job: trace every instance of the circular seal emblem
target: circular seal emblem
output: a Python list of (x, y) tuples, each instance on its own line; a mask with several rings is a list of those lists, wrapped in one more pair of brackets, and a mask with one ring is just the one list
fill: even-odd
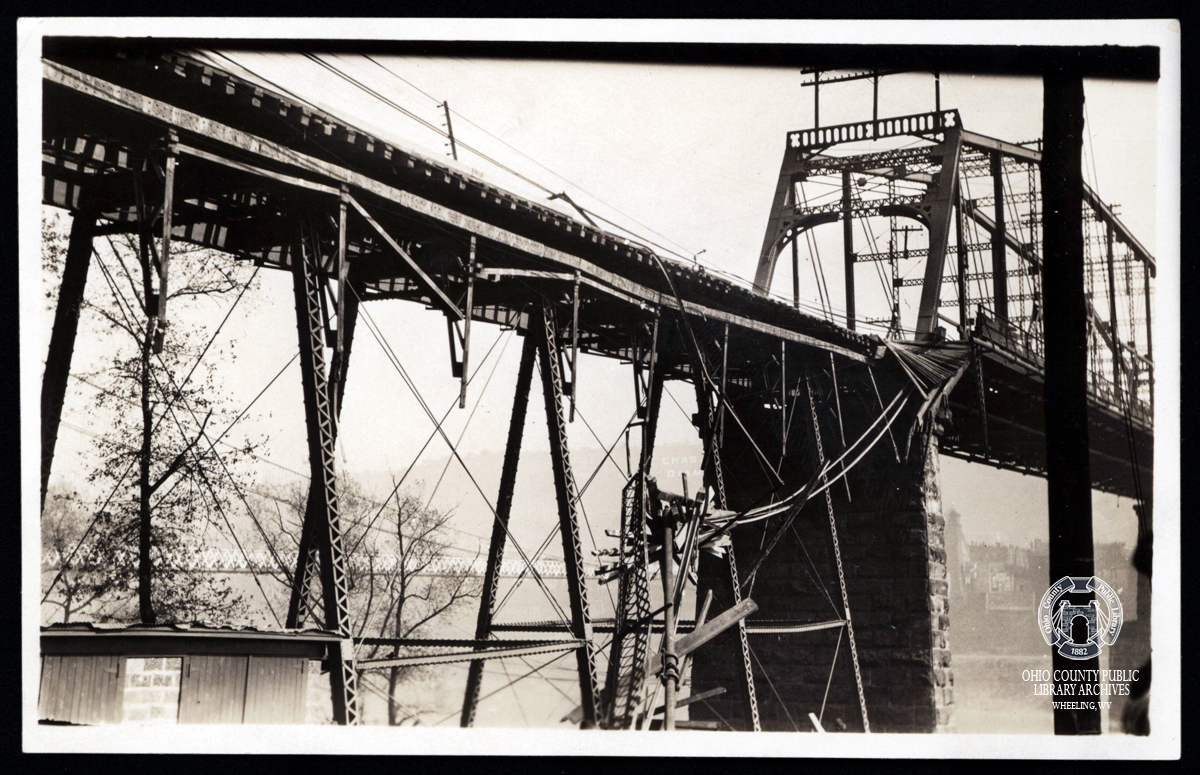
[[(1049, 587), (1037, 608), (1038, 625), (1045, 641), (1063, 656), (1071, 659), (1082, 660), (1097, 656), (1105, 645), (1114, 645), (1120, 632), (1123, 620), (1122, 606), (1114, 589), (1097, 577), (1079, 577), (1065, 576)], [(1074, 605), (1067, 598), (1068, 594), (1091, 592), (1096, 596), (1085, 605)]]

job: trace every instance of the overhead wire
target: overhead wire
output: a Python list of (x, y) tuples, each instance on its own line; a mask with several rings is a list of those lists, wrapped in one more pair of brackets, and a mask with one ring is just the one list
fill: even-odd
[[(361, 311), (368, 330), (384, 352), (393, 367), (401, 377), (439, 433), (448, 446), (452, 454), (458, 461), (492, 514), (496, 524), (502, 527), (511, 543), (533, 574), (535, 580), (563, 622), (567, 624), (570, 620), (546, 585), (544, 581), (508, 528), (499, 518), (494, 507), (446, 434), (442, 425), (433, 414), (396, 355), (387, 343), (386, 338), (378, 328), (366, 308)], [(357, 297), (357, 292), (350, 289)]]
[[(695, 256), (696, 252), (648, 226), (571, 180), (506, 141), (454, 108), (449, 108), (451, 113), (529, 161), (603, 205), (609, 208), (614, 212), (653, 234), (671, 243), (684, 252), (680, 257)], [(389, 74), (421, 93), (440, 107), (444, 103), (434, 97), (367, 54), (362, 55)], [(610, 224), (625, 228), (606, 220)]]
[[(270, 600), (257, 575), (253, 570), (246, 552), (237, 536), (232, 524), (225, 513), (213, 487), (203, 469), (198, 466), (197, 471), (201, 480), (208, 489), (214, 505), (230, 532), (230, 536), (234, 541), (251, 571), (254, 580), (263, 596), (269, 610), (278, 626), (283, 626)], [(166, 403), (165, 409), (155, 427), (169, 414), (185, 438), (189, 435), (173, 410), (175, 403), (182, 400), (184, 407), (192, 414), (193, 420), (199, 425), (201, 436), (205, 435), (204, 426), (196, 417), (194, 411), (183, 398), (182, 388), (176, 385), (168, 367), (160, 353), (155, 353), (156, 358), (171, 384), (175, 392), (171, 400)], [(102, 268), (102, 273), (107, 279), (110, 289), (118, 301), (118, 305), (124, 317), (125, 313), (124, 308), (130, 306), (119, 287), (112, 279), (101, 258), (97, 263)], [(217, 460), (222, 466), (230, 482), (241, 496), (238, 486), (225, 464), (222, 458), (218, 455)], [(168, 395), (164, 389), (156, 373), (148, 370), (148, 375), (156, 384), (161, 395)], [(252, 519), (264, 536), (265, 532), (243, 496), (241, 497)], [(196, 451), (190, 445), (183, 450), (185, 454), (189, 452), (196, 458)], [(136, 330), (131, 322), (126, 317), (126, 324), (131, 331)], [(207, 352), (207, 346), (200, 356)], [(100, 258), (98, 252), (96, 257)]]

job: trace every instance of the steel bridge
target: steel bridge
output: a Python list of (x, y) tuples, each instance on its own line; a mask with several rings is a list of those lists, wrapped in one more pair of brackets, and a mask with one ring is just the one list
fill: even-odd
[[(525, 340), (485, 579), (462, 724), (472, 723), (484, 659), (507, 654), (491, 618), (499, 576), (510, 570), (508, 521), (535, 361), (540, 360), (570, 604), (562, 648), (576, 652), (583, 724), (618, 728), (636, 724), (642, 684), (660, 668), (669, 684), (693, 649), (696, 692), (708, 675), (736, 682), (725, 707), (748, 730), (772, 725), (759, 712), (748, 634), (764, 631), (755, 621), (782, 621), (772, 638), (804, 631), (809, 609), (768, 582), (754, 604), (741, 598), (753, 579), (789, 579), (793, 544), (780, 527), (765, 554), (728, 527), (717, 539), (738, 547), (698, 558), (700, 592), (713, 592), (714, 617), (677, 628), (684, 634), (662, 657), (649, 651), (650, 633), (676, 629), (674, 606), (651, 612), (647, 570), (674, 540), (670, 527), (653, 528), (658, 511), (745, 513), (809, 481), (859, 433), (883, 433), (871, 421), (886, 414), (889, 443), (877, 443), (846, 483), (824, 487), (835, 543), (825, 559), (848, 567), (836, 627), (851, 629), (847, 591), (866, 598), (875, 584), (866, 566), (889, 567), (888, 547), (918, 562), (879, 573), (895, 588), (885, 602), (855, 608), (860, 637), (895, 614), (921, 642), (919, 664), (900, 667), (892, 655), (913, 644), (864, 645), (853, 661), (866, 728), (866, 704), (878, 702), (876, 729), (936, 728), (951, 701), (935, 690), (897, 700), (915, 668), (937, 678), (950, 670), (944, 617), (944, 553), (932, 529), (885, 528), (892, 511), (917, 514), (917, 528), (937, 509), (921, 498), (889, 502), (904, 486), (874, 490), (863, 471), (915, 483), (915, 494), (936, 492), (936, 453), (1043, 476), (1046, 470), (1039, 276), (1044, 262), (1039, 235), (1038, 148), (969, 132), (954, 109), (790, 132), (753, 288), (656, 254), (642, 245), (491, 185), (452, 166), (398, 147), (292, 98), (179, 51), (144, 51), (76, 40), (67, 48), (48, 43), (43, 62), (43, 203), (71, 211), (74, 221), (43, 386), (43, 499), (52, 461), (93, 237), (127, 232), (154, 246), (159, 288), (167, 290), (171, 243), (184, 241), (293, 274), (312, 482), (287, 624), (295, 627), (308, 617), (312, 594), (321, 593), (327, 630), (349, 635), (333, 453), (360, 303), (403, 299), (444, 315), (465, 402), (472, 326), (488, 323), (515, 328)], [(1152, 489), (1153, 352), (1150, 338), (1152, 257), (1095, 190), (1085, 187), (1091, 351), (1088, 402), (1093, 487), (1143, 499)], [(597, 676), (595, 626), (589, 612), (566, 427), (575, 414), (575, 365), (580, 352), (633, 363), (643, 445), (641, 468), (626, 488), (616, 569), (621, 594), (606, 683)], [(703, 496), (657, 494), (647, 476), (662, 383), (687, 380), (697, 392), (696, 424), (705, 450)], [(794, 267), (807, 231), (842, 221), (846, 296), (841, 318), (802, 312), (797, 287), (792, 301), (770, 295), (776, 263), (790, 248)], [(924, 261), (920, 288), (917, 320), (892, 319), (887, 333), (866, 333), (854, 310), (856, 265)], [(886, 250), (853, 251), (853, 225), (866, 218), (915, 221), (928, 237), (910, 251), (893, 238)], [(330, 670), (338, 721), (355, 724), (357, 670), (352, 646), (345, 646)], [(824, 176), (843, 186), (840, 201), (811, 207), (798, 195), (805, 181)], [(680, 518), (681, 569), (696, 563), (700, 529)], [(848, 155), (838, 144), (894, 138), (919, 146)], [(779, 708), (809, 709), (800, 682), (784, 688)], [(765, 663), (786, 665), (797, 645), (762, 647)], [(890, 399), (914, 383), (922, 395), (910, 405)], [(162, 300), (151, 313), (169, 338), (168, 312)], [(970, 179), (984, 179), (990, 197), (970, 196)], [(844, 547), (838, 549), (834, 510), (842, 521)]]

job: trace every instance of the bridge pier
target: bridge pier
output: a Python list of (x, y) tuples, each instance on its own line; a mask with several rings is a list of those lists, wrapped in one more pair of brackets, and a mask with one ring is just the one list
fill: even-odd
[[(916, 414), (912, 402), (848, 476), (849, 488), (840, 480), (828, 488), (836, 526), (871, 732), (944, 732), (952, 726), (953, 686), (949, 646), (948, 584), (935, 435), (928, 426), (914, 434), (906, 456), (907, 435)], [(763, 546), (769, 544), (780, 519), (739, 528), (733, 538), (745, 593), (759, 605), (749, 636), (763, 730), (814, 731), (808, 713), (819, 716), (825, 731), (862, 731), (864, 726), (846, 627), (836, 624), (806, 632), (762, 633), (767, 620), (786, 620), (787, 624), (837, 622), (844, 614), (826, 500), (823, 493), (808, 501), (751, 582), (746, 578)], [(748, 729), (737, 633), (730, 631), (694, 657), (693, 693), (723, 686), (728, 691), (693, 712), (695, 718), (726, 718), (739, 729)], [(807, 483), (818, 463), (802, 374), (792, 392), (788, 454), (779, 470), (785, 484), (778, 493), (787, 494)], [(838, 366), (837, 378), (845, 440), (850, 444), (880, 415), (881, 407), (865, 367)], [(747, 508), (768, 489), (757, 461), (731, 428), (722, 453), (731, 508)], [(816, 370), (808, 363), (826, 459), (835, 459), (843, 450), (831, 372)], [(780, 446), (767, 429), (778, 427), (777, 408), (764, 408), (760, 397), (756, 407), (747, 399), (734, 404), (746, 427), (765, 429), (756, 439), (769, 458)], [(714, 591), (714, 613), (732, 605), (726, 560), (702, 555), (700, 599), (708, 588)], [(904, 386), (904, 379), (875, 374), (884, 405)]]

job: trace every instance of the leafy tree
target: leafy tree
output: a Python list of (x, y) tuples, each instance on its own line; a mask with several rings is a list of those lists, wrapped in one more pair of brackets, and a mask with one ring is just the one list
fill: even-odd
[[(255, 446), (246, 440), (231, 449), (213, 443), (218, 428), (226, 428), (235, 418), (216, 372), (217, 364), (235, 357), (235, 342), (212, 340), (212, 312), (228, 307), (254, 281), (250, 269), (215, 251), (174, 243), (170, 258), (170, 327), (163, 330), (155, 313), (158, 286), (157, 259), (149, 240), (123, 236), (97, 238), (80, 320), (90, 326), (87, 354), (95, 356), (91, 372), (76, 367), (72, 376), (96, 391), (87, 409), (95, 426), (106, 428), (91, 441), (95, 464), (85, 476), (93, 496), (57, 493), (43, 518), (43, 549), (55, 554), (56, 572), (44, 581), (45, 602), (57, 604), (65, 616), (86, 612), (95, 618), (152, 623), (157, 620), (232, 619), (246, 614), (246, 604), (225, 579), (184, 567), (175, 561), (187, 546), (233, 529), (228, 521), (250, 480), (242, 469)], [(66, 250), (63, 217), (43, 217), (43, 270), (48, 306), (53, 306)], [(161, 352), (154, 340), (161, 331)], [(84, 349), (77, 346), (76, 362)]]
[[(339, 479), (338, 497), (343, 535), (352, 626), (355, 637), (400, 638), (430, 637), (443, 619), (480, 593), (480, 581), (461, 568), (446, 567), (454, 549), (446, 535), (450, 513), (427, 508), (416, 494), (398, 491), (384, 504), (372, 499), (360, 484), (345, 476)], [(295, 557), (307, 499), (307, 483), (263, 492), (272, 503), (276, 519), (268, 531), (278, 556)], [(396, 700), (400, 685), (422, 674), (422, 668), (396, 667), (387, 669), (388, 724), (395, 725), (418, 718), (418, 711), (407, 708)], [(377, 658), (398, 652), (394, 647), (374, 645), (360, 649), (359, 658)], [(280, 571), (280, 605), (286, 605), (292, 579)]]

